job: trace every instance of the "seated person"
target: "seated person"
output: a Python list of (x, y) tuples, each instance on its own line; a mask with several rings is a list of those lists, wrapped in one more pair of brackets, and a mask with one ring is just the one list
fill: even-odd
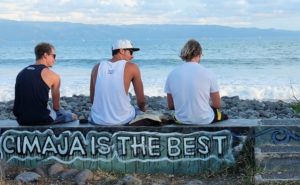
[[(48, 43), (39, 43), (35, 48), (36, 63), (28, 66), (21, 71), (17, 76), (15, 86), (15, 97), (13, 109), (13, 112), (17, 120), (20, 125), (43, 125), (60, 123), (69, 122), (77, 120), (77, 116), (69, 111), (65, 111), (60, 108), (60, 79), (59, 75), (54, 72), (50, 69), (54, 64), (56, 55), (54, 46)], [(48, 105), (49, 97), (49, 90), (51, 89), (53, 108)]]
[(168, 109), (175, 110), (175, 118), (178, 123), (191, 124), (210, 124), (210, 123), (228, 119), (227, 115), (223, 114), (219, 110), (221, 107), (221, 101), (219, 93), (219, 88), (214, 74), (200, 64), (202, 53), (202, 49), (200, 43), (195, 40), (189, 40), (184, 46), (181, 51), (181, 59), (185, 61), (185, 63), (177, 67), (168, 75), (165, 86), (165, 91), (167, 94)]
[[(137, 65), (131, 62), (134, 52), (139, 50), (139, 48), (134, 48), (132, 44), (129, 40), (118, 40), (112, 47), (112, 59), (99, 62), (101, 63), (95, 65), (91, 73), (90, 90), (90, 96), (92, 104), (89, 121), (94, 124), (101, 125), (123, 125), (128, 123), (134, 119), (138, 111), (142, 111), (145, 112), (145, 100), (144, 96), (143, 85), (139, 68)], [(129, 89), (131, 82), (133, 85), (139, 110), (137, 110), (130, 104)]]

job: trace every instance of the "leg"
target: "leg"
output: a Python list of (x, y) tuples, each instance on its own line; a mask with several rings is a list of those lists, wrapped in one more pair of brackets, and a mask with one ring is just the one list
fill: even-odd
[(76, 116), (77, 117), (75, 114), (71, 113), (71, 111), (67, 111), (60, 109), (60, 110), (56, 112), (56, 118), (53, 123), (53, 124), (64, 123), (71, 122), (77, 120)]

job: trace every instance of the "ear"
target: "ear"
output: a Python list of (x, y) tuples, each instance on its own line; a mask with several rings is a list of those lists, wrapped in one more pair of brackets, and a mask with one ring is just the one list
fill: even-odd
[(124, 49), (120, 49), (120, 53), (123, 54), (125, 53), (125, 50)]

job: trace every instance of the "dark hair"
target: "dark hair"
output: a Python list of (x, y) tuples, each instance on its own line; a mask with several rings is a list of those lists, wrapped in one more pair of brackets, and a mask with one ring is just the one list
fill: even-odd
[(112, 56), (113, 56), (119, 53), (120, 51), (120, 49), (114, 49), (116, 50), (112, 50)]
[(41, 59), (44, 54), (44, 53), (51, 54), (51, 50), (55, 48), (54, 47), (52, 44), (43, 42), (41, 44), (40, 42), (37, 46), (36, 44), (34, 51), (35, 51), (36, 60), (37, 60)]
[(181, 51), (181, 52), (180, 56), (182, 60), (186, 61), (190, 61), (191, 60), (195, 57), (199, 55), (202, 55), (202, 50), (201, 46), (199, 42), (193, 39), (192, 39), (188, 41), (184, 46)]

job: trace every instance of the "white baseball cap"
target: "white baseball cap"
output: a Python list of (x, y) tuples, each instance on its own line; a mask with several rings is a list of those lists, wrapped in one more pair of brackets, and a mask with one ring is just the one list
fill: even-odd
[(124, 39), (120, 39), (122, 40), (117, 40), (112, 46), (112, 50), (123, 49), (131, 49), (133, 51), (138, 51), (141, 49), (137, 48), (134, 48), (132, 43), (131, 42), (131, 41)]

